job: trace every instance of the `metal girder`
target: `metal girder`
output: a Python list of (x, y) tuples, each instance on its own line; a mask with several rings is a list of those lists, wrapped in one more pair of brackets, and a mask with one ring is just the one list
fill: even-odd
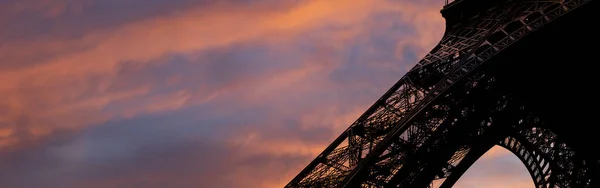
[[(503, 96), (491, 96), (486, 99), (478, 98), (473, 108), (473, 112), (466, 114), (461, 118), (468, 123), (459, 124), (452, 130), (448, 130), (446, 135), (459, 135), (458, 139), (450, 137), (440, 139), (430, 138), (437, 141), (423, 147), (430, 151), (414, 156), (412, 161), (407, 161), (413, 167), (403, 169), (404, 174), (401, 173), (395, 174), (393, 179), (385, 187), (424, 187), (430, 183), (440, 171), (453, 169), (447, 165), (459, 160), (460, 155), (455, 155), (462, 150), (454, 150), (448, 148), (469, 148), (470, 144), (486, 133), (493, 132), (497, 135), (503, 135), (499, 133), (504, 131), (502, 126), (493, 126), (499, 124), (505, 124), (505, 122), (518, 121), (511, 113), (518, 111), (518, 106), (506, 104), (511, 100)], [(499, 108), (486, 110), (482, 110), (491, 106), (500, 106)], [(481, 93), (473, 92), (472, 95), (481, 95)], [(483, 85), (480, 92), (486, 92)], [(436, 156), (435, 158), (427, 157), (428, 156)], [(481, 101), (485, 100), (489, 102)]]

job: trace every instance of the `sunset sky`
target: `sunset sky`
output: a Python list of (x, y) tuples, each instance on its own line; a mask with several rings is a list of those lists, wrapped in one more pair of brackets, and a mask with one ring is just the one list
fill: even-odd
[[(444, 31), (444, 21), (439, 12), (444, 0), (115, 0), (0, 0), (0, 188), (281, 188), (318, 154), (438, 42)], [(474, 165), (455, 187), (463, 188), (496, 187), (531, 188), (533, 183), (521, 162), (506, 150), (495, 148)]]

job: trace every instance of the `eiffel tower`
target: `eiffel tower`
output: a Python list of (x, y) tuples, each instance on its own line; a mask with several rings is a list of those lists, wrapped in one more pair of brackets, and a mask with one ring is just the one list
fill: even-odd
[(440, 187), (452, 187), (468, 168), (493, 146), (502, 146), (517, 156), (528, 170), (537, 188), (558, 187), (600, 187), (600, 159), (597, 127), (599, 119), (596, 87), (600, 86), (596, 78), (599, 74), (594, 63), (598, 63), (597, 56), (598, 15), (593, 13), (592, 0), (456, 0), (445, 4), (440, 13), (446, 20), (446, 31), (439, 43), (292, 180), (285, 188), (306, 187), (399, 187), (408, 188), (431, 187), (433, 182), (441, 182)]

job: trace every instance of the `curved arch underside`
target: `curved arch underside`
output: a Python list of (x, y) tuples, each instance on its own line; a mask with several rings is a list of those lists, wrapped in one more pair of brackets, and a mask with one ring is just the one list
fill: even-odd
[[(511, 151), (499, 145), (495, 145), (488, 151), (469, 168), (455, 184), (453, 187), (477, 187), (500, 188), (510, 187), (521, 188), (533, 188), (535, 185), (528, 170), (521, 160)], [(430, 187), (435, 188), (439, 188), (446, 179), (444, 178), (435, 181)]]
[[(564, 143), (557, 140), (557, 135), (548, 130), (541, 129), (536, 127), (532, 127), (528, 129), (524, 129), (513, 136), (509, 136), (495, 144), (494, 142), (484, 143), (478, 143), (478, 147), (473, 147), (457, 165), (446, 178), (440, 186), (440, 188), (451, 188), (466, 171), (470, 167), (482, 156), (495, 145), (501, 146), (509, 151), (517, 157), (525, 166), (534, 182), (536, 188), (555, 187), (572, 187), (578, 184), (588, 184), (588, 182), (575, 182), (561, 181), (557, 178), (561, 177), (565, 179), (577, 179), (582, 177), (573, 177), (574, 175), (570, 174), (572, 166), (578, 160), (573, 158), (574, 151)], [(566, 162), (570, 164), (560, 164)]]

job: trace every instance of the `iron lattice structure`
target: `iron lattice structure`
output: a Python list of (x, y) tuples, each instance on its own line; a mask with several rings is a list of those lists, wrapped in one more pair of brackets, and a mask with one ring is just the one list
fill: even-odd
[(289, 183), (285, 188), (302, 187), (403, 187), (408, 188), (429, 187), (433, 181), (443, 182), (440, 187), (451, 187), (474, 162), (495, 145), (503, 146), (517, 156), (528, 169), (536, 187), (598, 187), (600, 158), (595, 149), (594, 128), (594, 110), (584, 110), (583, 106), (593, 107), (587, 88), (595, 84), (590, 68), (585, 68), (583, 63), (595, 59), (591, 37), (597, 34), (591, 0), (456, 0), (445, 6), (441, 12), (446, 19), (446, 31), (439, 44), (419, 62)]

